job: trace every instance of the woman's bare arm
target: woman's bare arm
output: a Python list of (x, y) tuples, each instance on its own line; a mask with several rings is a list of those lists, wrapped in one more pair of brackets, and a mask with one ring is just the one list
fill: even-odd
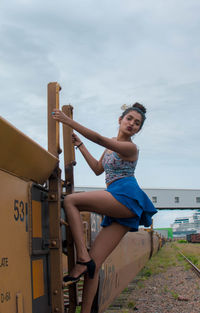
[(74, 129), (82, 135), (93, 142), (102, 146), (108, 149), (116, 152), (123, 156), (128, 157), (132, 157), (136, 156), (137, 158), (137, 153), (138, 153), (136, 145), (131, 142), (123, 142), (112, 139), (105, 137), (94, 131), (88, 128), (87, 128), (68, 117), (61, 111), (57, 109), (54, 109), (54, 113), (53, 118), (58, 121), (63, 123)]
[(100, 159), (99, 161), (94, 158), (89, 152), (83, 143), (79, 149), (84, 157), (86, 161), (90, 167), (97, 176), (103, 173), (104, 171), (104, 169), (102, 165), (102, 161), (104, 153), (103, 154)]
[(97, 176), (103, 173), (104, 171), (104, 169), (102, 165), (102, 161), (104, 153), (103, 154), (100, 159), (99, 161), (94, 158), (90, 153), (77, 135), (73, 133), (72, 136), (72, 142), (73, 142), (75, 146), (79, 147), (79, 149), (86, 161), (90, 167)]

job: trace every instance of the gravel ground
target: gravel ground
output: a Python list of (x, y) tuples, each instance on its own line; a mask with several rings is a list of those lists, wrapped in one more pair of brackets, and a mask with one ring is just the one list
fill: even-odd
[(136, 278), (126, 289), (105, 313), (127, 313), (131, 312), (146, 313), (200, 313), (200, 278), (191, 270), (185, 270), (184, 266), (174, 266), (168, 268), (165, 272), (153, 275), (147, 280), (140, 280)]
[(142, 313), (200, 313), (200, 280), (192, 270), (185, 271), (184, 267), (174, 267), (167, 270), (167, 272), (158, 274), (148, 280), (144, 282), (144, 288), (133, 290), (129, 297), (128, 301), (127, 306), (132, 304), (134, 306), (134, 310), (131, 309), (127, 312), (136, 311)]

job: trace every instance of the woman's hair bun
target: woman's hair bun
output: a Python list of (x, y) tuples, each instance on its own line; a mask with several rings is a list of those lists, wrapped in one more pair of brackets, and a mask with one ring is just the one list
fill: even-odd
[(146, 108), (141, 104), (137, 102), (133, 104), (132, 107), (135, 107), (139, 109), (145, 114), (146, 112)]

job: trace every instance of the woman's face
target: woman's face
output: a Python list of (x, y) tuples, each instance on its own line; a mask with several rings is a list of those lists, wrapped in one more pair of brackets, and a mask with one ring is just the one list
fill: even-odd
[(119, 118), (120, 130), (127, 134), (127, 135), (132, 136), (137, 133), (140, 129), (142, 122), (142, 117), (140, 113), (134, 110), (130, 110), (122, 119), (121, 117)]

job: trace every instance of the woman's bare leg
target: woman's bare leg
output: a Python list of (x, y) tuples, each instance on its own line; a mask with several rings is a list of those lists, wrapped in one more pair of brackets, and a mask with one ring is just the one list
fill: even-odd
[[(105, 191), (95, 191), (93, 192), (77, 193), (68, 195), (65, 199), (64, 202), (65, 209), (70, 227), (76, 247), (77, 257), (78, 261), (88, 261), (92, 258), (88, 253), (84, 240), (83, 224), (80, 215), (80, 211), (84, 211), (95, 212), (101, 214), (106, 214), (106, 215), (118, 218), (127, 218), (135, 216), (127, 207), (117, 201), (109, 192)], [(70, 273), (71, 276), (76, 277), (80, 275), (85, 269), (82, 265), (76, 264), (72, 271)]]
[(112, 223), (111, 225), (102, 229), (96, 238), (90, 251), (90, 255), (96, 263), (96, 268), (95, 275), (94, 279), (89, 279), (88, 274), (86, 277), (85, 275), (83, 294), (82, 298), (82, 302), (81, 313), (90, 313), (93, 300), (97, 290), (98, 284), (99, 274), (99, 270), (102, 264), (118, 244), (122, 238), (126, 233), (130, 229), (122, 225), (116, 223)]

